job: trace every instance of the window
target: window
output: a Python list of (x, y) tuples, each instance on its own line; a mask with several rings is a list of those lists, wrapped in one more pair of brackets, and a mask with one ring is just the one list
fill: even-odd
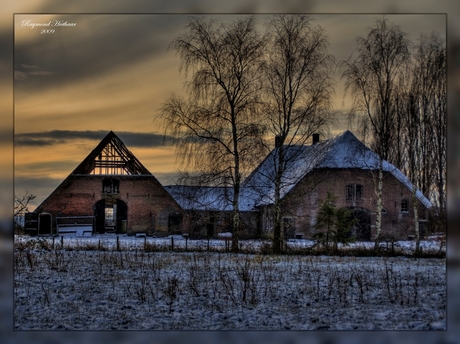
[(107, 193), (118, 194), (119, 192), (119, 181), (114, 179), (104, 179), (103, 182), (103, 193)]
[(106, 222), (110, 222), (114, 220), (113, 208), (109, 207), (105, 208), (105, 216)]
[(363, 186), (358, 184), (350, 184), (346, 186), (346, 200), (349, 201), (353, 201), (360, 200), (362, 199), (363, 191)]
[(113, 208), (114, 207), (106, 207), (105, 210), (105, 225), (106, 229), (115, 227), (115, 212)]
[(401, 213), (408, 213), (408, 201), (405, 199), (404, 198), (401, 202)]

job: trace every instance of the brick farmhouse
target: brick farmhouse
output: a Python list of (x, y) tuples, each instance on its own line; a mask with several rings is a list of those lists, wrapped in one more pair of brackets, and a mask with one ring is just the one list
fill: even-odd
[[(316, 231), (315, 226), (319, 208), (329, 192), (337, 197), (336, 208), (347, 207), (351, 212), (356, 222), (353, 228), (353, 237), (363, 240), (374, 239), (375, 233), (377, 199), (375, 190), (378, 176), (379, 157), (362, 143), (349, 131), (345, 132), (331, 139), (320, 142), (317, 135), (312, 145), (285, 147), (285, 164), (281, 187), (283, 223), (284, 237), (291, 238), (295, 236), (311, 237)], [(387, 161), (383, 161), (383, 192), (382, 235), (398, 238), (404, 238), (414, 234), (413, 209), (413, 185), (403, 173)], [(261, 229), (263, 233), (270, 233), (273, 227), (272, 216), (273, 209), (275, 165), (277, 167), (277, 155), (273, 150), (245, 181), (245, 189), (261, 211)], [(424, 232), (431, 203), (418, 189), (415, 196), (421, 232)]]
[[(40, 213), (45, 212), (60, 218), (79, 216), (94, 216), (95, 225), (94, 232), (105, 232), (109, 231), (133, 233), (140, 232), (161, 235), (176, 233), (189, 233), (192, 237), (215, 236), (220, 232), (230, 231), (232, 187), (220, 187), (172, 185), (164, 187), (135, 157), (114, 133), (110, 132), (101, 142), (34, 212)], [(375, 234), (376, 206), (375, 186), (378, 170), (378, 156), (357, 139), (349, 130), (331, 139), (319, 142), (317, 136), (312, 145), (284, 147), (286, 159), (281, 188), (283, 223), (283, 235), (287, 238), (299, 237), (310, 238), (315, 232), (316, 219), (321, 201), (331, 191), (337, 198), (336, 208), (347, 207), (357, 221), (353, 227), (353, 234), (357, 239), (366, 240), (372, 239)], [(273, 150), (246, 179), (242, 186), (240, 205), (242, 223), (240, 237), (268, 237), (273, 231), (274, 175), (277, 164), (277, 150)], [(390, 163), (383, 161), (384, 178), (383, 185), (383, 207), (382, 224), (383, 234), (403, 238), (414, 234), (412, 184), (404, 174)], [(415, 199), (418, 208), (420, 227), (423, 234), (431, 203), (417, 190)]]

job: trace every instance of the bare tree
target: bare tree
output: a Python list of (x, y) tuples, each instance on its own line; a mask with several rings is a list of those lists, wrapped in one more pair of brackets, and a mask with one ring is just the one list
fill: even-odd
[(412, 84), (410, 89), (411, 93), (411, 110), (417, 112), (420, 117), (420, 126), (421, 160), (415, 172), (419, 174), (417, 185), (422, 192), (435, 202), (436, 206), (443, 212), (446, 204), (446, 178), (447, 130), (447, 107), (446, 76), (447, 66), (445, 44), (435, 32), (430, 35), (422, 35), (416, 48)]
[(256, 120), (260, 112), (258, 108), (260, 103), (259, 98), (261, 87), (260, 61), (263, 55), (264, 38), (259, 35), (256, 29), (256, 21), (254, 17), (246, 17), (227, 24), (195, 17), (190, 19), (186, 33), (173, 41), (171, 46), (181, 58), (181, 70), (192, 73), (191, 80), (187, 83), (188, 99), (172, 96), (161, 106), (161, 117), (166, 125), (166, 130), (178, 137), (175, 142), (178, 154), (184, 164), (190, 167), (211, 185), (233, 186), (232, 243), (232, 251), (238, 251), (238, 230), (240, 225), (239, 202), (242, 176), (259, 160), (262, 140), (262, 132)]
[(32, 194), (27, 191), (26, 191), (24, 195), (20, 197), (18, 197), (15, 193), (14, 198), (14, 226), (15, 230), (21, 227), (20, 223), (18, 221), (18, 217), (23, 215), (29, 211), (28, 209), (29, 205), (33, 202), (36, 197), (36, 195)]
[(383, 160), (387, 160), (393, 143), (397, 141), (396, 121), (397, 117), (397, 86), (410, 57), (409, 43), (404, 32), (397, 26), (389, 23), (387, 19), (377, 20), (375, 27), (371, 28), (366, 38), (360, 37), (356, 39), (358, 46), (356, 58), (341, 62), (340, 65), (343, 70), (342, 76), (346, 81), (346, 90), (351, 91), (354, 101), (352, 113), (363, 115), (365, 125), (361, 128), (369, 130), (373, 137), (372, 148), (380, 157), (376, 190), (377, 203), (376, 216), (376, 236), (375, 245), (377, 249), (381, 230), (383, 175)]
[(36, 195), (30, 193), (26, 191), (26, 192), (23, 196), (19, 197), (15, 194), (14, 211), (14, 216), (22, 215), (27, 212), (28, 212), (28, 208), (31, 202), (32, 203), (34, 202), (33, 201), (36, 197)]
[(416, 195), (417, 188), (429, 198), (436, 201), (436, 208), (440, 210), (441, 215), (445, 209), (446, 151), (446, 54), (444, 44), (437, 34), (433, 33), (429, 36), (422, 35), (419, 44), (417, 45), (409, 73), (408, 82), (401, 90), (402, 97), (405, 101), (405, 106), (402, 107), (403, 115), (405, 145), (407, 153), (407, 162), (405, 166), (407, 173), (413, 184), (413, 205), (416, 240), (416, 251), (419, 252), (420, 233), (419, 229), (418, 206)]
[(324, 30), (319, 26), (313, 25), (312, 20), (309, 16), (295, 15), (278, 15), (273, 17), (268, 21), (269, 33), (269, 42), (264, 69), (265, 83), (265, 112), (268, 131), (276, 138), (275, 143), (274, 166), (275, 170), (274, 181), (274, 223), (273, 248), (275, 253), (280, 253), (282, 249), (281, 229), (282, 223), (281, 194), (283, 175), (291, 160), (296, 159), (296, 154), (287, 155), (290, 146), (297, 145), (303, 145), (311, 138), (313, 133), (319, 133), (325, 129), (331, 120), (331, 95), (333, 91), (333, 84), (331, 78), (334, 62), (333, 56), (328, 53), (328, 40)]

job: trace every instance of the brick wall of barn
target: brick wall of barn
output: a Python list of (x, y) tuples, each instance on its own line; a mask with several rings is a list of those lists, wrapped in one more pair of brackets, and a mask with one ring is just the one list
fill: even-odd
[[(228, 232), (232, 232), (232, 223), (233, 213), (230, 211), (213, 211), (193, 210), (189, 210), (190, 237), (195, 239), (212, 238), (217, 238), (219, 233)], [(240, 212), (240, 229), (237, 236), (241, 239), (256, 238), (260, 238), (259, 225), (259, 211), (254, 211), (252, 212)]]
[[(155, 178), (150, 176), (110, 176), (94, 175), (86, 176), (70, 175), (34, 212), (47, 212), (52, 214), (54, 220), (56, 216), (81, 216), (94, 215), (95, 204), (100, 200), (121, 200), (127, 204), (127, 233), (143, 232), (154, 232), (160, 235), (169, 233), (170, 216), (176, 214), (182, 217), (182, 225), (180, 229), (184, 232), (188, 229), (188, 218), (186, 214)], [(108, 178), (119, 180), (118, 193), (103, 193), (103, 180)]]
[[(377, 174), (373, 175), (371, 172), (357, 169), (330, 169), (318, 171), (311, 174), (297, 185), (285, 198), (283, 203), (284, 225), (293, 227), (287, 237), (292, 237), (296, 234), (301, 234), (306, 238), (311, 238), (316, 231), (315, 227), (316, 219), (321, 202), (326, 198), (328, 190), (337, 196), (336, 208), (351, 207), (365, 214), (368, 213), (370, 218), (370, 236), (372, 240), (375, 236), (375, 230), (377, 199), (375, 191), (373, 178), (377, 179)], [(409, 189), (389, 173), (385, 173), (383, 184), (383, 207), (385, 211), (382, 215), (382, 234), (402, 239), (407, 239), (408, 235), (414, 235), (413, 209), (412, 194)], [(360, 198), (347, 200), (347, 185), (362, 185)], [(419, 219), (428, 219), (428, 210), (420, 203), (419, 208)], [(401, 211), (402, 200), (407, 200), (408, 211)], [(269, 208), (264, 211), (269, 213)]]

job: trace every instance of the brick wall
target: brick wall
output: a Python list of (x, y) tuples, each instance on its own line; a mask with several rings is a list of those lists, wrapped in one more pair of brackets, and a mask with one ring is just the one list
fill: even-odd
[[(375, 237), (375, 228), (377, 201), (374, 184), (374, 178), (377, 182), (377, 171), (374, 176), (371, 172), (357, 169), (328, 169), (313, 173), (299, 183), (285, 198), (283, 205), (283, 216), (294, 218), (296, 232), (301, 233), (306, 237), (310, 237), (316, 232), (314, 227), (321, 200), (325, 199), (329, 190), (337, 197), (336, 207), (355, 207), (369, 212), (371, 225), (371, 237)], [(383, 188), (383, 208), (387, 211), (382, 216), (382, 234), (394, 235), (399, 238), (405, 238), (409, 235), (414, 233), (412, 192), (389, 173), (384, 173)], [(362, 192), (361, 199), (355, 200), (346, 200), (347, 186), (355, 184), (362, 185)], [(428, 211), (423, 205), (419, 205), (419, 219), (428, 219)], [(401, 212), (401, 202), (404, 198), (408, 201), (408, 213)]]
[[(129, 233), (145, 231), (150, 232), (154, 229), (157, 234), (167, 234), (170, 214), (181, 214), (183, 219), (180, 230), (186, 231), (188, 227), (187, 215), (162, 186), (153, 176), (104, 176), (96, 175), (84, 176), (70, 175), (36, 210), (36, 212), (47, 212), (53, 214), (53, 219), (57, 216), (81, 216), (94, 215), (94, 209), (96, 202), (103, 199), (108, 200), (121, 200), (127, 204), (127, 229)], [(103, 193), (103, 181), (106, 177), (119, 180), (119, 192), (115, 194)]]

